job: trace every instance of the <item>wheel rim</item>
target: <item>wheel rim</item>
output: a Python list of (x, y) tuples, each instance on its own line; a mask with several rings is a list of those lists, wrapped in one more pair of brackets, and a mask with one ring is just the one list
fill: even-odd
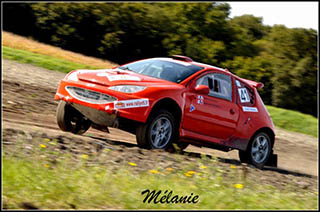
[(268, 154), (269, 150), (269, 144), (267, 138), (263, 135), (259, 135), (261, 136), (256, 137), (253, 142), (252, 144), (251, 153), (252, 159), (257, 163), (262, 163), (266, 158)]
[(172, 125), (170, 121), (170, 120), (165, 117), (161, 117), (154, 122), (151, 127), (151, 142), (154, 147), (157, 148), (161, 149), (167, 145), (171, 138), (172, 132)]

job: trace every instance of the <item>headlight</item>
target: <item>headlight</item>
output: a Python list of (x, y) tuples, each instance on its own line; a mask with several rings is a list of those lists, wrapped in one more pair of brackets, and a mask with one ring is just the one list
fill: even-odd
[(78, 77), (77, 76), (78, 72), (76, 71), (74, 72), (73, 72), (69, 75), (68, 75), (67, 79), (69, 80), (78, 81)]
[(129, 85), (119, 85), (117, 86), (113, 86), (108, 88), (115, 91), (117, 91), (127, 93), (134, 93), (139, 92), (145, 89), (147, 87), (143, 86)]

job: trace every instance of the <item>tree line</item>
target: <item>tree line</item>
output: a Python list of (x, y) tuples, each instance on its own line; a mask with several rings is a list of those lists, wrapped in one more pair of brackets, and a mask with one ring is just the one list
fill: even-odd
[(139, 59), (177, 54), (186, 55), (197, 61), (225, 68), (241, 77), (262, 82), (265, 86), (260, 92), (262, 98), (266, 104), (299, 111), (317, 116), (317, 31), (312, 29), (296, 28), (288, 28), (283, 25), (266, 26), (262, 22), (262, 18), (249, 15), (244, 15), (230, 18), (230, 5), (226, 3), (109, 3), (102, 2), (89, 3), (3, 3), (3, 29), (21, 35), (31, 37), (39, 41), (87, 55), (106, 59), (120, 64)]

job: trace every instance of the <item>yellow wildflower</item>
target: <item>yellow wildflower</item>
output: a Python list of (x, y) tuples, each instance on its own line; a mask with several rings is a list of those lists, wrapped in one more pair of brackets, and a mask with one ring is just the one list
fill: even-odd
[(192, 174), (191, 174), (187, 172), (188, 173), (184, 173), (184, 175), (188, 177), (192, 177)]
[(132, 166), (137, 166), (135, 163), (129, 162), (127, 163)]
[(235, 184), (232, 186), (238, 189), (242, 189), (243, 188), (243, 184)]
[(50, 139), (48, 138), (42, 139), (46, 142), (50, 142)]
[(153, 169), (148, 171), (150, 172), (148, 173), (156, 174), (161, 173), (159, 171)]
[(44, 164), (44, 167), (49, 168), (50, 166), (48, 164)]
[(199, 167), (201, 168), (199, 169), (206, 169), (208, 167), (203, 165)]
[(197, 172), (193, 171), (189, 171), (183, 174), (186, 175), (184, 176), (190, 177)]
[(88, 159), (88, 155), (84, 154), (82, 154), (81, 157), (83, 159)]
[(236, 167), (237, 166), (231, 165), (230, 164), (230, 168), (235, 169)]
[(42, 148), (46, 148), (47, 146), (43, 144), (40, 144), (41, 149)]

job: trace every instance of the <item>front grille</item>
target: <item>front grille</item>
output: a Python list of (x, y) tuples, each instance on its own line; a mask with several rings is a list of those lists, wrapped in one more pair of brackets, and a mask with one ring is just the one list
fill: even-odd
[(94, 104), (103, 104), (117, 100), (118, 99), (114, 97), (109, 95), (94, 91), (82, 88), (70, 86), (67, 86), (66, 89), (72, 97), (73, 97), (82, 101)]

